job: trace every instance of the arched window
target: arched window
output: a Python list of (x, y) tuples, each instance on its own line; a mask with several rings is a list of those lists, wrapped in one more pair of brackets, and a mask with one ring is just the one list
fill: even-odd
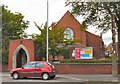
[(64, 32), (64, 38), (69, 39), (74, 39), (74, 33), (72, 29), (70, 28), (66, 28)]

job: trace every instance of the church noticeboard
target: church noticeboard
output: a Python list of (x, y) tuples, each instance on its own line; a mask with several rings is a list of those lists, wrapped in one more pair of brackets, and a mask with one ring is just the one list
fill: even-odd
[(93, 57), (93, 52), (92, 47), (86, 47), (84, 48), (75, 48), (75, 50), (73, 50), (72, 56), (76, 58), (74, 59), (92, 59)]

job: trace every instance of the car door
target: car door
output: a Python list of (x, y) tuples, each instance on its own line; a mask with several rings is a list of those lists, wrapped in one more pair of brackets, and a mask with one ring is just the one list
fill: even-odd
[(31, 63), (27, 63), (27, 64), (23, 66), (21, 73), (21, 76), (24, 77), (34, 77), (35, 69), (36, 62), (29, 62)]
[(35, 68), (35, 75), (36, 77), (40, 77), (43, 71), (44, 65), (42, 62), (37, 62)]

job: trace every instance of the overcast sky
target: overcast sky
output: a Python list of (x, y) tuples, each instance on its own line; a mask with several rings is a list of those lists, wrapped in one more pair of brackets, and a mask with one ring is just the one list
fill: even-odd
[[(1, 0), (1, 4), (3, 4), (9, 7), (7, 8), (12, 11), (10, 12), (17, 12), (22, 13), (22, 14), (24, 17), (24, 19), (30, 21), (29, 28), (25, 31), (29, 34), (35, 33), (39, 34), (41, 32), (35, 27), (34, 22), (35, 22), (39, 25), (40, 25), (44, 24), (47, 20), (47, 0)], [(49, 25), (53, 22), (58, 22), (65, 13), (66, 12), (71, 8), (69, 7), (65, 7), (65, 0), (49, 0)], [(110, 30), (107, 34), (103, 35), (103, 39), (104, 43), (108, 45), (108, 44), (112, 42), (111, 39), (111, 35), (112, 37)], [(88, 30), (88, 31), (93, 33), (97, 35), (99, 35), (99, 32), (95, 32), (96, 30), (93, 26), (91, 29), (91, 26)], [(81, 18), (77, 18), (79, 22), (82, 22), (82, 19)]]

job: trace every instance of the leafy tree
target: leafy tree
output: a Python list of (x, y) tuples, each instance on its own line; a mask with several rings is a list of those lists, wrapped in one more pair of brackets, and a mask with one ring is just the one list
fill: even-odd
[[(59, 54), (64, 55), (65, 55), (65, 53), (60, 51), (62, 50), (67, 51), (68, 45), (71, 45), (75, 43), (76, 42), (78, 41), (74, 40), (71, 39), (70, 41), (70, 39), (68, 40), (64, 38), (64, 30), (61, 28), (57, 29), (53, 28), (52, 30), (52, 27), (49, 27), (48, 29), (49, 35), (48, 33), (49, 38), (48, 36), (49, 42), (49, 55), (52, 55), (53, 57), (56, 56), (61, 55)], [(46, 33), (47, 29), (46, 25), (44, 26), (38, 26), (35, 22), (36, 27), (41, 31), (41, 34), (33, 35), (35, 37), (33, 39), (38, 42), (40, 43), (38, 44), (40, 44), (38, 48), (40, 48), (36, 50), (38, 50), (36, 54), (36, 56), (40, 56), (36, 58), (42, 57), (46, 57)]]
[(17, 13), (12, 13), (11, 11), (7, 9), (7, 7), (3, 5), (2, 7), (1, 5), (2, 11), (2, 51), (3, 49), (2, 54), (2, 59), (4, 63), (7, 63), (8, 59), (7, 61), (8, 57), (9, 42), (11, 40), (18, 39), (22, 38), (21, 35), (24, 34), (24, 30), (29, 26), (27, 26), (29, 22), (27, 21), (22, 20), (24, 19), (24, 17), (21, 13), (15, 12)]
[[(120, 1), (118, 2), (94, 2), (95, 1), (93, 0), (93, 2), (81, 2), (80, 0), (66, 0), (66, 6), (70, 6), (72, 7), (72, 11), (71, 9), (72, 13), (76, 16), (80, 16), (81, 14), (84, 18), (83, 25), (84, 26), (86, 22), (87, 25), (91, 25), (91, 24), (96, 26), (101, 32), (101, 34), (103, 34), (107, 32), (107, 31), (112, 29), (112, 17), (113, 13), (115, 14), (115, 18), (116, 30), (115, 30), (117, 34), (118, 32), (118, 51), (120, 51)], [(120, 59), (120, 52), (118, 52), (118, 55)]]

